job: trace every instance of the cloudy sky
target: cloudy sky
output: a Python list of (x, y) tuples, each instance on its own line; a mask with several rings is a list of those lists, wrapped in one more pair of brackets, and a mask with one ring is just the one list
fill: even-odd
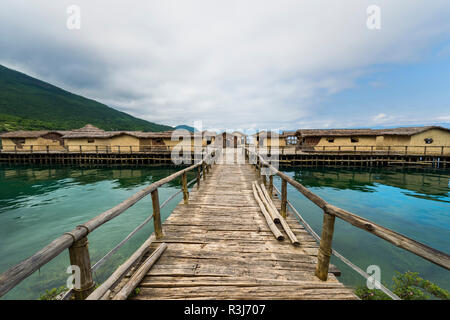
[[(192, 1), (188, 0), (128, 1), (1, 0), (0, 5), (0, 64), (29, 74), (73, 92), (95, 99), (115, 108), (150, 121), (172, 125), (189, 124), (201, 120), (205, 129), (257, 129), (335, 128), (427, 124), (450, 122), (450, 2), (446, 0), (351, 0), (243, 1), (221, 0)], [(374, 4), (381, 8), (381, 29), (367, 29), (367, 7)], [(67, 8), (76, 4), (81, 10), (81, 29), (67, 29)]]

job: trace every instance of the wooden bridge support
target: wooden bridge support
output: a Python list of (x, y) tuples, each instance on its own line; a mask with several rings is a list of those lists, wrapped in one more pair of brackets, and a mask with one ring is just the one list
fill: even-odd
[(73, 243), (69, 250), (70, 262), (72, 266), (77, 266), (79, 269), (79, 273), (75, 269), (75, 286), (73, 289), (74, 299), (79, 300), (84, 300), (94, 289), (95, 285), (93, 281), (91, 267), (89, 252), (88, 247), (88, 241), (87, 237), (84, 237), (79, 240)]
[(160, 207), (158, 191), (158, 189), (155, 189), (155, 190), (151, 192), (151, 194), (153, 210), (154, 230), (156, 238), (159, 239), (163, 237), (162, 226), (161, 222)]
[(281, 208), (280, 213), (283, 218), (286, 218), (287, 206), (287, 181), (284, 179), (282, 179), (281, 194)]
[(335, 215), (330, 214), (324, 209), (324, 216), (322, 230), (322, 234), (318, 254), (318, 260), (316, 269), (315, 274), (320, 280), (325, 281), (327, 280), (331, 254), (332, 254), (332, 241), (334, 229), (335, 219)]
[(182, 184), (183, 196), (184, 204), (188, 204), (189, 202), (189, 195), (187, 183), (187, 175), (185, 171), (182, 176)]

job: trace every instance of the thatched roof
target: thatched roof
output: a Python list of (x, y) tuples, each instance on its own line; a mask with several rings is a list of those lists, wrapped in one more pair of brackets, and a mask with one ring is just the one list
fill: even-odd
[(66, 131), (57, 131), (39, 130), (29, 131), (19, 130), (21, 131), (16, 131), (4, 133), (0, 135), (0, 138), (38, 138), (50, 133), (54, 133), (58, 134), (62, 136), (68, 132)]
[(404, 127), (389, 129), (301, 129), (297, 130), (297, 134), (303, 137), (313, 137), (326, 136), (371, 136), (394, 135), (399, 135), (408, 136), (416, 134), (432, 129), (439, 129), (447, 131), (450, 131), (450, 129), (438, 126), (425, 126), (421, 127)]
[(269, 132), (265, 131), (261, 131), (257, 133), (252, 135), (253, 136), (255, 137), (263, 135), (263, 137), (267, 138), (271, 138), (272, 134), (278, 134), (278, 137), (281, 138), (285, 138), (287, 135), (284, 133), (286, 132), (278, 133), (270, 131)]

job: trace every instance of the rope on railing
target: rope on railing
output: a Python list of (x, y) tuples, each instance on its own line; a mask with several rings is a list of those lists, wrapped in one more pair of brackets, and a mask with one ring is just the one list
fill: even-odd
[[(339, 253), (336, 250), (332, 249), (332, 254), (334, 255), (347, 265), (366, 279), (369, 279), (370, 275), (351, 262)], [(321, 238), (317, 234), (290, 202), (288, 199), (287, 203), (292, 210), (300, 220), (303, 225), (307, 231), (311, 234), (316, 241), (319, 242)], [(401, 300), (399, 297), (375, 279), (373, 279), (375, 286), (394, 300)], [(277, 194), (281, 196), (281, 193), (278, 188), (274, 185), (273, 187)]]

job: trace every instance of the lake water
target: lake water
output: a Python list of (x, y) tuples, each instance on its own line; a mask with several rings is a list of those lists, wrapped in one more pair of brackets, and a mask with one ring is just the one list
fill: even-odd
[[(120, 169), (42, 168), (16, 168), (0, 167), (0, 273), (33, 254), (58, 236), (117, 204), (149, 184), (175, 172), (176, 168), (160, 167)], [(303, 168), (284, 170), (291, 176), (331, 203), (443, 251), (448, 252), (450, 248), (450, 224), (449, 171), (395, 171), (384, 169), (319, 169)], [(381, 267), (382, 281), (389, 284), (395, 271), (414, 271), (450, 290), (450, 277), (447, 271), (337, 219), (333, 242), (333, 247), (363, 269), (375, 264)], [(93, 264), (110, 250), (147, 217), (153, 213), (149, 195), (120, 216), (102, 226), (89, 235), (89, 247)], [(36, 299), (47, 289), (64, 285), (68, 276), (65, 272), (70, 263), (66, 249), (62, 254), (10, 291), (3, 299)], [(121, 263), (144, 242), (153, 231), (153, 223), (151, 222), (142, 229), (104, 265), (94, 275), (94, 280), (101, 282)], [(288, 187), (288, 198), (320, 235), (322, 219), (321, 211), (291, 187)], [(332, 261), (343, 273), (341, 280), (348, 285), (354, 286), (364, 283), (361, 277), (334, 257)], [(161, 203), (180, 188), (178, 180), (159, 189)], [(183, 196), (179, 195), (161, 212), (164, 221)], [(280, 180), (274, 179), (275, 184), (280, 188)]]
[[(287, 174), (330, 203), (444, 252), (450, 253), (450, 190), (449, 185), (450, 171), (425, 171), (421, 169), (409, 170), (404, 169), (346, 168), (308, 168), (292, 169), (282, 170)], [(378, 265), (381, 271), (381, 281), (391, 286), (396, 271), (403, 273), (407, 271), (419, 272), (420, 276), (450, 290), (450, 272), (389, 243), (365, 231), (359, 229), (337, 218), (333, 240), (333, 248), (365, 271), (369, 265)], [(321, 210), (288, 184), (288, 198), (317, 234), (321, 235), (323, 215)], [(350, 286), (365, 285), (365, 279), (348, 267), (333, 255), (332, 261), (342, 272), (341, 281)], [(274, 182), (280, 190), (281, 181), (277, 178)]]

